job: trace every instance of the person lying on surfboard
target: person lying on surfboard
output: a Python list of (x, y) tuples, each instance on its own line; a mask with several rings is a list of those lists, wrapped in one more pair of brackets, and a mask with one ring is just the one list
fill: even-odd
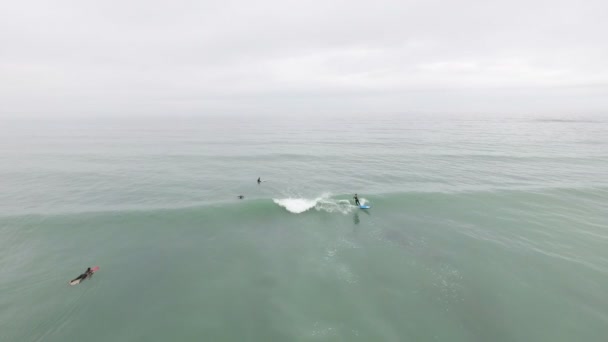
[(354, 195), (355, 204), (358, 206), (359, 206), (361, 205), (359, 200), (357, 194)]
[(86, 269), (87, 270), (76, 278), (71, 281), (72, 282), (80, 279), (81, 281), (87, 278), (88, 278), (92, 277), (93, 273), (93, 272), (90, 267)]

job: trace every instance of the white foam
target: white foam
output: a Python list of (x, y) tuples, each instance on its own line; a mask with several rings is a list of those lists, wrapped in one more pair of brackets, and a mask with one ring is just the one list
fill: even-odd
[(288, 212), (299, 214), (314, 208), (317, 203), (317, 199), (312, 200), (308, 199), (300, 198), (286, 198), (284, 199), (274, 199), (273, 201), (280, 206), (285, 208)]
[(314, 199), (296, 198), (274, 199), (274, 202), (288, 211), (292, 213), (299, 214), (307, 211), (313, 208), (318, 211), (325, 211), (330, 213), (337, 212), (344, 214), (351, 212), (355, 207), (350, 204), (348, 200), (335, 200), (330, 198), (330, 194), (326, 193)]

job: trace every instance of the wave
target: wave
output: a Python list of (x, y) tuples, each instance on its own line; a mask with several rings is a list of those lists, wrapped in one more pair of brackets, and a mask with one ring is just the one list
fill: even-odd
[[(83, 216), (87, 219), (106, 217), (114, 218), (135, 217), (147, 217), (154, 215), (157, 219), (163, 217), (196, 218), (202, 220), (209, 220), (209, 214), (213, 217), (229, 216), (235, 219), (244, 215), (257, 215), (261, 212), (277, 215), (282, 207), (290, 213), (299, 214), (314, 209), (318, 211), (347, 214), (355, 211), (357, 207), (353, 205), (349, 194), (338, 194), (334, 196), (328, 192), (314, 198), (295, 196), (283, 198), (248, 198), (241, 200), (234, 198), (230, 200), (219, 200), (186, 204), (169, 204), (154, 206), (140, 205), (125, 205), (90, 207), (60, 208), (45, 210), (34, 210), (30, 209), (17, 212), (11, 211), (0, 212), (0, 232), (12, 222), (28, 222), (32, 225), (44, 225), (46, 219), (54, 217), (67, 219), (71, 217)], [(488, 200), (537, 203), (547, 205), (555, 200), (561, 203), (566, 200), (570, 208), (580, 206), (585, 210), (592, 208), (603, 211), (608, 210), (608, 187), (601, 185), (591, 187), (587, 186), (567, 187), (551, 187), (533, 186), (517, 189), (477, 190), (444, 192), (438, 191), (381, 192), (367, 193), (370, 199), (360, 198), (362, 205), (370, 202), (373, 208), (387, 212), (404, 210), (404, 208), (435, 207), (450, 206), (463, 200), (478, 200), (484, 202)]]
[[(329, 213), (338, 212), (344, 214), (346, 214), (350, 212), (357, 207), (353, 205), (347, 200), (343, 199), (332, 199), (330, 193), (326, 193), (314, 199), (300, 198), (295, 198), (273, 199), (274, 203), (284, 208), (289, 212), (297, 214), (305, 212), (314, 208), (315, 210), (329, 212)], [(365, 204), (365, 199), (361, 199), (361, 203)]]

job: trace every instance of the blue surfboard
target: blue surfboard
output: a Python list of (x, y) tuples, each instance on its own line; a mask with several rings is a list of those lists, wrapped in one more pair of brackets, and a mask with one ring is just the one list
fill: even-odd
[(372, 207), (368, 205), (360, 205), (359, 208), (362, 209), (369, 209)]

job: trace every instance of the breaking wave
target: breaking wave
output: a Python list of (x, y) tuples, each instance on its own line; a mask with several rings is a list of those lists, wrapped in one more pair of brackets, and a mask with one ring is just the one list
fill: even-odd
[(329, 194), (324, 194), (314, 199), (300, 198), (295, 198), (273, 199), (274, 203), (284, 208), (289, 212), (298, 214), (314, 209), (318, 211), (323, 211), (331, 213), (336, 212), (346, 214), (357, 208), (345, 199), (332, 199)]

